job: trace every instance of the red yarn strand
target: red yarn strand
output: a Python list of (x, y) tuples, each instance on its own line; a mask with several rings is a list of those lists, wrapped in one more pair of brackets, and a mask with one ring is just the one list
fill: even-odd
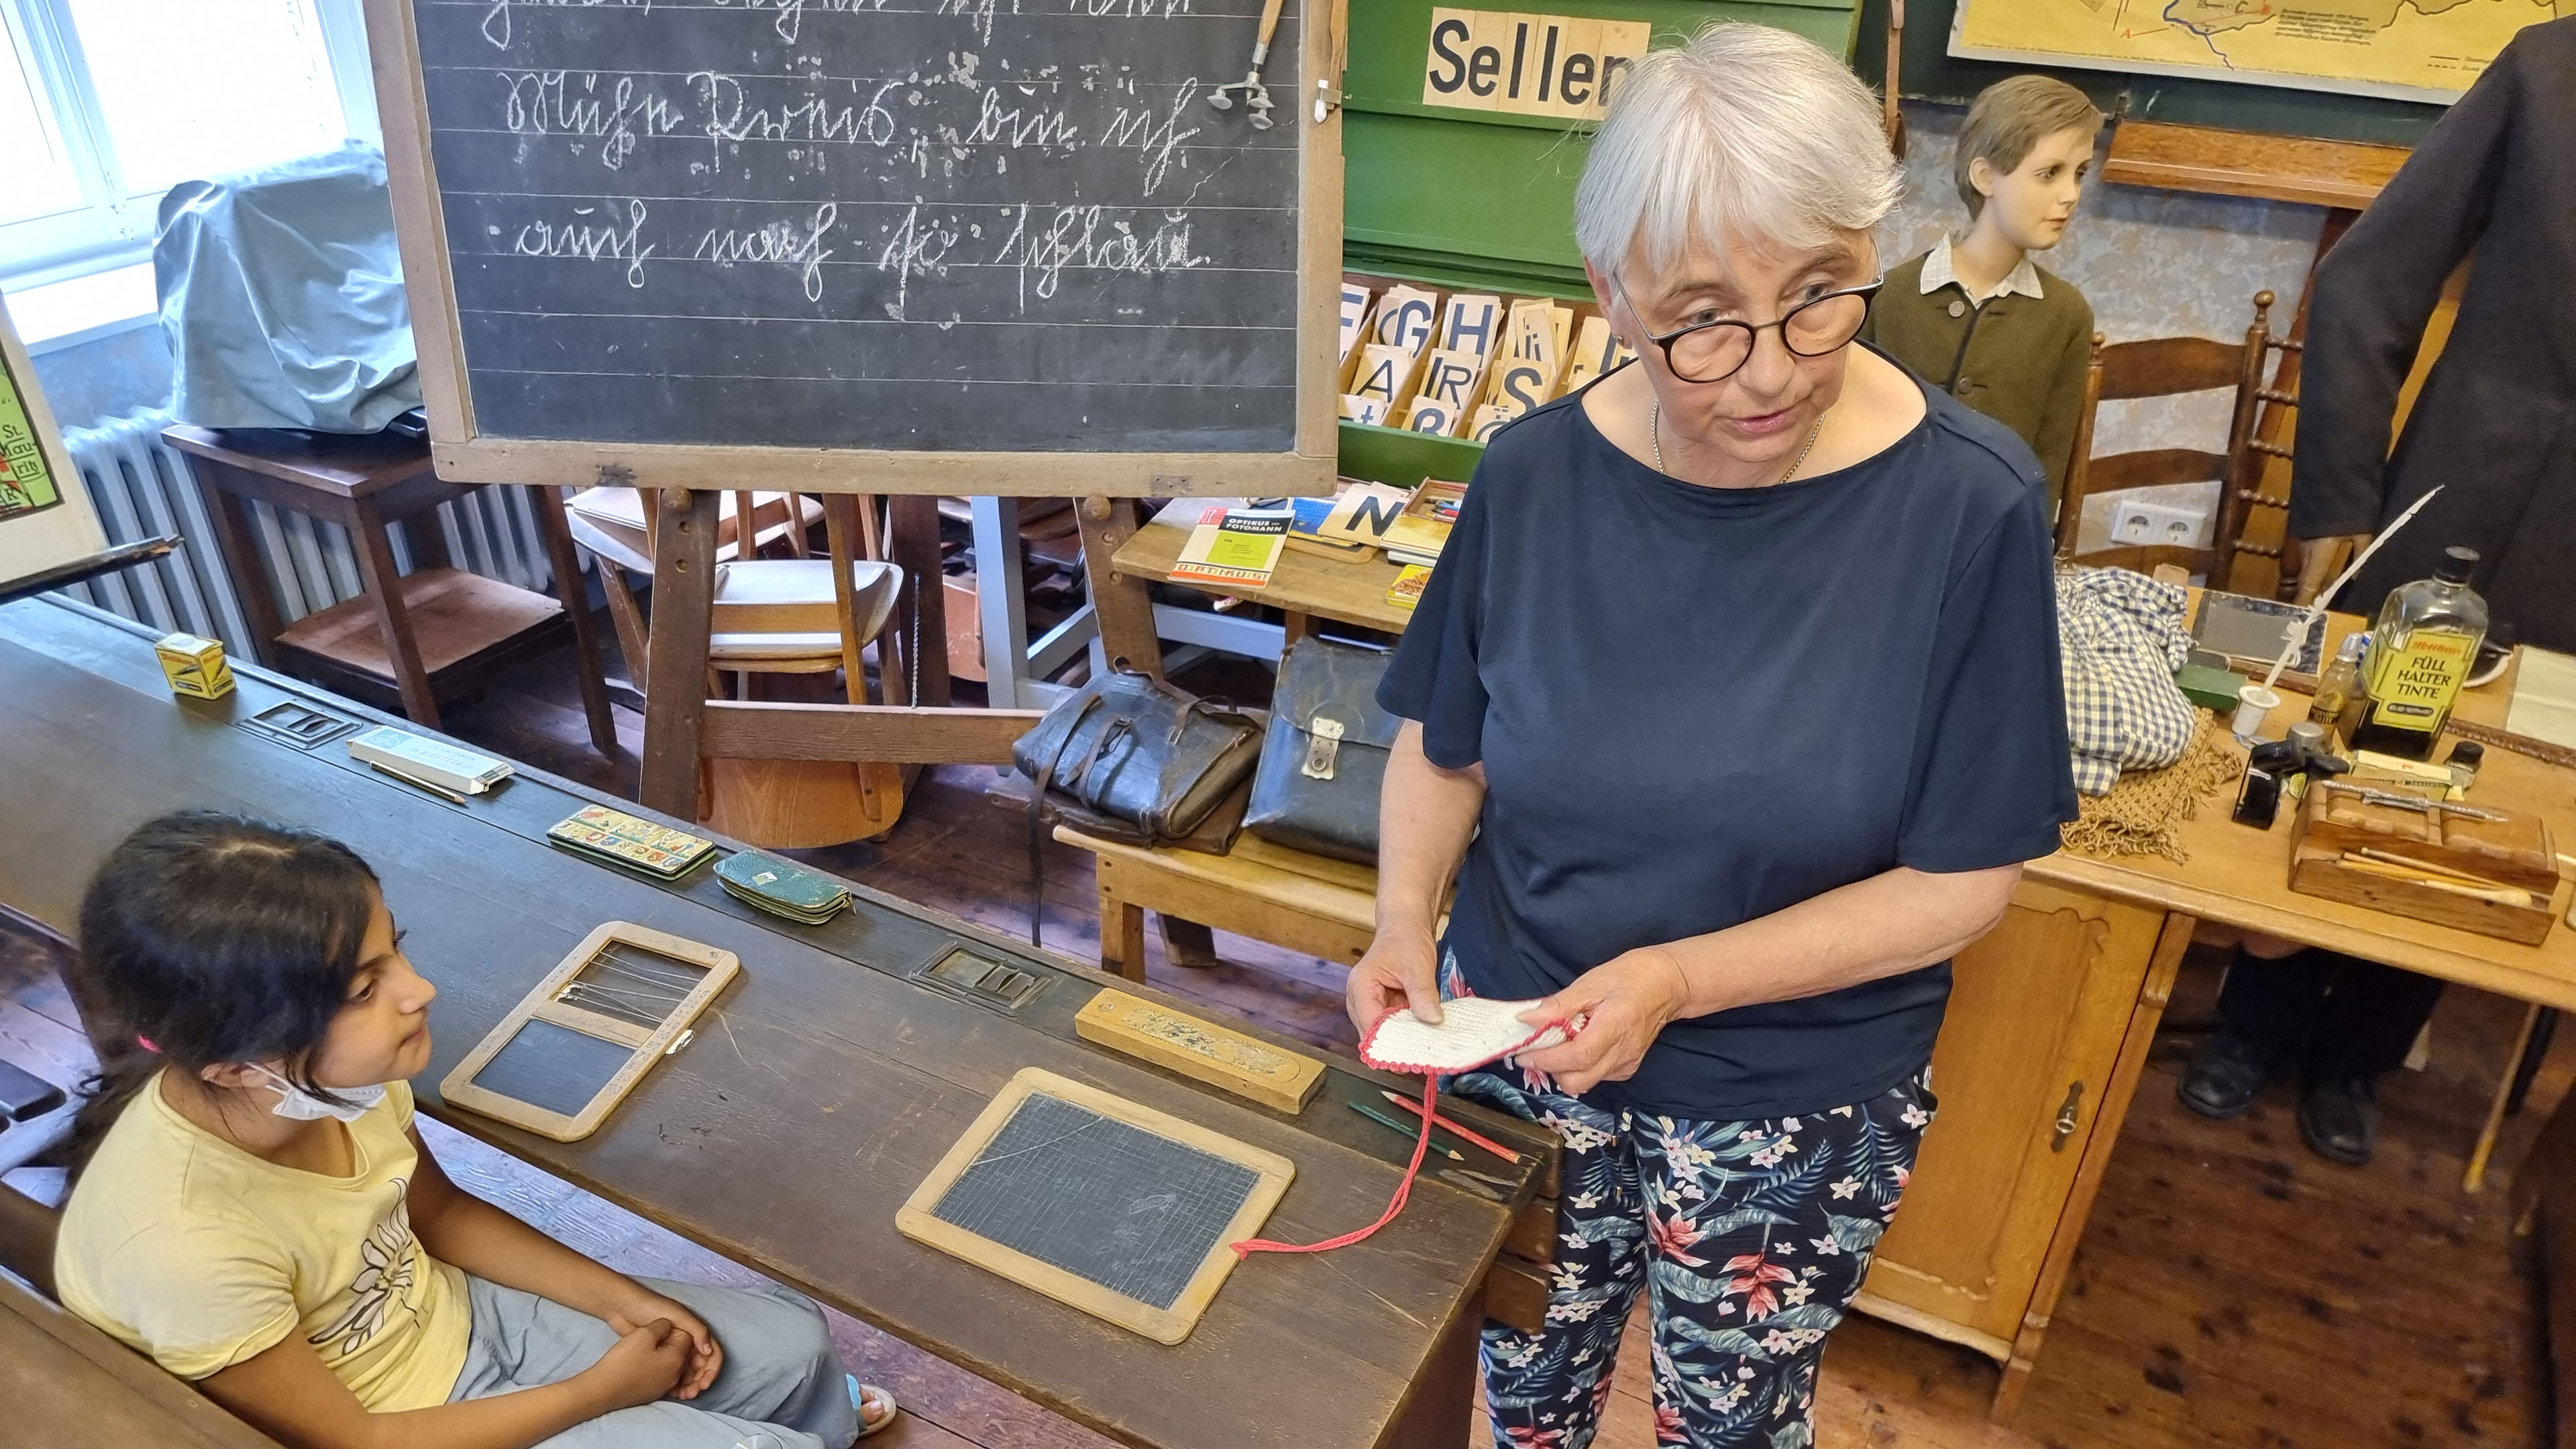
[(1258, 1252), (1297, 1253), (1318, 1253), (1345, 1247), (1365, 1240), (1393, 1221), (1406, 1205), (1410, 1191), (1419, 1173), (1429, 1146), (1432, 1127), (1431, 1116), (1437, 1100), (1437, 1077), (1425, 1076), (1422, 1127), (1409, 1164), (1384, 1214), (1375, 1222), (1363, 1228), (1310, 1245), (1294, 1245), (1259, 1239), (1242, 1241), (1229, 1245), (1239, 1258)]

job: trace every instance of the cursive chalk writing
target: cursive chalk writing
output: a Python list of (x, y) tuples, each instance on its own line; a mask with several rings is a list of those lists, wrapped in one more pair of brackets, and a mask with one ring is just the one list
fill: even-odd
[(490, 0), (479, 30), (487, 40), (496, 47), (507, 48), (513, 40), (512, 14), (515, 7), (564, 8), (618, 8), (650, 13), (656, 0)]
[(769, 263), (797, 268), (807, 300), (818, 301), (822, 294), (822, 265), (834, 252), (822, 242), (837, 223), (837, 204), (825, 203), (816, 208), (809, 220), (791, 221), (782, 219), (752, 230), (710, 228), (702, 235), (691, 257), (729, 267), (737, 263)]
[(874, 264), (880, 271), (893, 271), (897, 278), (896, 299), (884, 307), (888, 315), (898, 321), (906, 320), (910, 279), (915, 275), (944, 275), (947, 254), (961, 237), (955, 223), (922, 216), (923, 208), (917, 203), (908, 209), (902, 221), (890, 229), (889, 238)]
[(507, 91), (503, 117), (507, 129), (516, 134), (561, 134), (600, 138), (600, 162), (610, 169), (621, 169), (640, 138), (667, 134), (678, 128), (683, 118), (678, 107), (639, 85), (635, 76), (617, 76), (602, 95), (602, 75), (570, 71), (501, 72)]
[(751, 105), (745, 84), (736, 77), (702, 70), (687, 77), (696, 94), (701, 122), (721, 171), (725, 143), (752, 140), (809, 143), (856, 143), (865, 137), (880, 145), (885, 142), (872, 134), (878, 124), (875, 116), (864, 116), (857, 104), (838, 104), (811, 88), (781, 103)]
[(1032, 229), (1032, 207), (1020, 205), (1010, 233), (992, 258), (994, 264), (1017, 268), (1020, 309), (1025, 313), (1032, 288), (1041, 300), (1054, 298), (1066, 269), (1135, 275), (1154, 275), (1206, 266), (1212, 258), (1192, 251), (1188, 213), (1181, 211), (1164, 212), (1151, 232), (1139, 235), (1136, 221), (1117, 219), (1101, 206), (1063, 206), (1038, 217)]
[[(641, 288), (645, 281), (643, 264), (656, 250), (639, 239), (649, 211), (642, 199), (629, 199), (626, 205), (628, 224), (622, 228), (607, 222), (569, 222), (559, 225), (542, 220), (528, 222), (513, 239), (513, 252), (525, 256), (625, 261), (629, 288)], [(583, 206), (574, 208), (574, 217), (589, 217), (600, 213), (601, 207)]]
[(1135, 147), (1145, 168), (1143, 195), (1150, 197), (1170, 171), (1175, 151), (1190, 138), (1199, 134), (1201, 127), (1180, 128), (1200, 84), (1194, 76), (1180, 83), (1167, 110), (1159, 114), (1150, 106), (1121, 106), (1102, 133), (1099, 144), (1111, 148)]

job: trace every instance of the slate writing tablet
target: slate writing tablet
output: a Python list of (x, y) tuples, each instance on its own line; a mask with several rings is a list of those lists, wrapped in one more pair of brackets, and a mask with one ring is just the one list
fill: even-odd
[(1017, 1073), (898, 1213), (897, 1227), (907, 1235), (1159, 1342), (1177, 1343), (1187, 1336), (1237, 1260), (1229, 1245), (1255, 1235), (1295, 1174), (1289, 1159), (1034, 1067)]
[(596, 1130), (656, 1061), (687, 1044), (697, 1018), (740, 969), (734, 953), (625, 922), (611, 921), (596, 928), (460, 1061), (439, 1086), (444, 1101), (561, 1141), (576, 1141)]

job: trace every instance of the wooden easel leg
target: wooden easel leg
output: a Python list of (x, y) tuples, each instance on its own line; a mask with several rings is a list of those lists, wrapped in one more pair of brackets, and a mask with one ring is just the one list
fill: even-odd
[[(620, 754), (602, 667), (595, 624), (586, 607), (586, 594), (559, 487), (539, 486), (531, 489), (555, 584), (555, 591), (567, 614), (574, 637), (576, 673), (593, 746), (612, 760)], [(431, 518), (431, 530), (436, 532), (436, 519)]]
[(905, 572), (912, 605), (898, 621), (905, 629), (906, 669), (918, 674), (918, 697), (905, 702), (926, 707), (945, 707), (951, 703), (951, 681), (946, 656), (945, 591), (940, 549), (937, 498), (927, 495), (907, 495), (891, 499), (891, 557)]
[(699, 817), (700, 744), (712, 620), (711, 611), (718, 494), (675, 489), (664, 492), (656, 548), (654, 620), (650, 635), (644, 754), (640, 774), (640, 798), (645, 807), (691, 822)]
[(1412, 1449), (1416, 1446), (1435, 1446), (1440, 1449), (1469, 1445), (1477, 1417), (1480, 1338), (1486, 1315), (1481, 1279), (1479, 1288), (1459, 1310), (1424, 1363), (1405, 1402), (1378, 1441), (1379, 1449)]
[(1089, 496), (1078, 501), (1077, 510), (1087, 576), (1102, 648), (1110, 661), (1125, 659), (1132, 666), (1161, 678), (1163, 662), (1148, 586), (1143, 580), (1119, 576), (1112, 567), (1115, 553), (1140, 526), (1136, 501)]

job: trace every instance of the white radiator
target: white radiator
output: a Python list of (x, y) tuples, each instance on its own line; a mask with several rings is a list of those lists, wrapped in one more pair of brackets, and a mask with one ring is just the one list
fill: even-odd
[[(65, 432), (65, 443), (113, 544), (177, 532), (184, 545), (163, 559), (73, 586), (64, 592), (152, 627), (221, 638), (235, 655), (245, 654), (249, 629), (203, 498), (181, 456), (161, 443), (161, 431), (173, 421), (170, 413), (138, 411)], [(249, 507), (282, 622), (294, 620), (362, 592), (357, 564), (344, 528), (253, 502)], [(550, 588), (550, 566), (526, 491), (495, 486), (443, 505), (434, 514), (458, 566), (529, 589)], [(397, 565), (408, 572), (413, 563), (403, 524), (391, 530)]]

